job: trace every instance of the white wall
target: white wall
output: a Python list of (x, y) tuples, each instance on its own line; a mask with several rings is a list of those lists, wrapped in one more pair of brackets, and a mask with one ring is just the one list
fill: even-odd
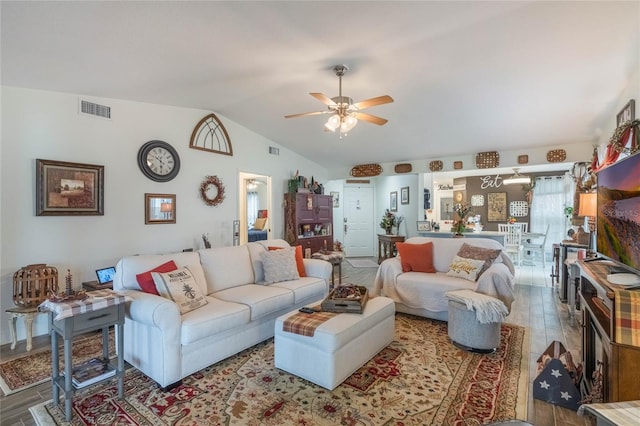
[[(418, 210), (423, 205), (422, 186), (419, 182), (417, 174), (408, 174), (395, 176), (375, 177), (375, 204), (374, 227), (377, 233), (383, 232), (379, 225), (381, 219), (385, 212), (390, 206), (390, 192), (397, 191), (398, 200), (397, 204), (398, 210), (394, 213), (399, 216), (403, 216), (404, 220), (401, 224), (397, 234), (409, 237), (417, 235), (417, 229), (416, 222), (418, 219)], [(409, 204), (401, 204), (401, 188), (409, 186)]]
[[(217, 114), (227, 130), (233, 146), (233, 157), (188, 148), (193, 127), (210, 111), (108, 99), (90, 99), (112, 107), (112, 120), (78, 115), (78, 95), (8, 87), (2, 87), (0, 164), (1, 204), (0, 251), (1, 311), (13, 306), (13, 273), (27, 264), (44, 263), (58, 268), (61, 288), (68, 268), (72, 272), (74, 288), (81, 288), (81, 282), (95, 279), (95, 269), (114, 265), (121, 256), (139, 253), (159, 253), (202, 247), (201, 234), (208, 231), (212, 247), (232, 245), (232, 221), (238, 218), (239, 171), (273, 176), (273, 190), (271, 220), (272, 237), (281, 238), (283, 234), (282, 194), (286, 191), (286, 181), (299, 169), (301, 174), (314, 177), (321, 182), (326, 181), (326, 169), (255, 133)], [(35, 159), (43, 159), (105, 165), (104, 216), (72, 216), (44, 217), (35, 215)], [(153, 182), (143, 175), (137, 165), (137, 151), (146, 141), (158, 139), (168, 142), (178, 151), (181, 161), (181, 171), (174, 180), (164, 183)], [(144, 193), (177, 194), (176, 224), (160, 225), (144, 225)], [(209, 207), (199, 197), (199, 187), (206, 175), (217, 175), (224, 182), (226, 198), (220, 206)], [(0, 321), (0, 345), (10, 341), (6, 316), (2, 313)], [(34, 328), (34, 335), (47, 334), (46, 315), (39, 315)], [(279, 147), (280, 156), (268, 154), (268, 146)], [(22, 322), (18, 326), (18, 339), (26, 338)]]

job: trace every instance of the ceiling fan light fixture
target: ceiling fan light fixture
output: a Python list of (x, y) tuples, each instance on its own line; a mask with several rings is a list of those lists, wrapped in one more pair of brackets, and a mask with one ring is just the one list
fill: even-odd
[(330, 117), (329, 118), (325, 124), (325, 129), (334, 132), (341, 124), (340, 116), (337, 114), (335, 114)]
[(341, 133), (345, 134), (355, 127), (357, 125), (358, 121), (353, 115), (349, 115), (345, 117), (344, 117), (341, 123), (340, 128)]
[(529, 176), (521, 175), (518, 173), (519, 168), (514, 168), (514, 175), (511, 177), (503, 180), (503, 184), (507, 185), (516, 184), (531, 184), (531, 179)]

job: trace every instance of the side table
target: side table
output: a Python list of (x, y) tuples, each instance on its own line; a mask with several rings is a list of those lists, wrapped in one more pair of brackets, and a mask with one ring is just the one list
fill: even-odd
[(337, 268), (339, 284), (342, 284), (341, 264), (344, 258), (344, 252), (338, 251), (319, 251), (321, 252), (316, 252), (311, 255), (311, 258), (324, 260), (332, 264), (331, 289), (333, 289), (335, 282), (335, 273)]
[(378, 262), (379, 264), (384, 260), (388, 258), (396, 256), (396, 243), (400, 242), (404, 242), (405, 236), (382, 234), (378, 234)]
[(6, 312), (9, 316), (10, 335), (12, 339), (11, 350), (14, 350), (17, 344), (17, 340), (16, 323), (18, 318), (24, 318), (26, 334), (26, 350), (29, 351), (32, 349), (32, 334), (33, 322), (36, 316), (42, 312), (39, 312), (37, 307), (16, 307), (7, 309)]
[[(72, 400), (74, 391), (78, 389), (72, 382), (72, 374), (68, 374), (73, 370), (72, 359), (72, 340), (74, 336), (96, 330), (102, 330), (103, 342), (103, 359), (109, 359), (109, 338), (108, 334), (110, 326), (115, 326), (116, 332), (116, 347), (117, 359), (115, 367), (116, 374), (102, 380), (108, 380), (115, 377), (118, 383), (118, 396), (121, 400), (124, 395), (123, 329), (126, 297), (109, 290), (99, 290), (87, 293), (89, 297), (84, 300), (74, 300), (55, 303), (47, 300), (40, 305), (38, 309), (42, 311), (50, 311), (49, 327), (51, 338), (52, 360), (52, 385), (53, 401), (59, 404), (59, 391), (63, 391), (65, 402), (65, 417), (67, 421), (71, 421), (72, 413)], [(64, 348), (64, 373), (59, 371), (58, 337), (62, 337)]]

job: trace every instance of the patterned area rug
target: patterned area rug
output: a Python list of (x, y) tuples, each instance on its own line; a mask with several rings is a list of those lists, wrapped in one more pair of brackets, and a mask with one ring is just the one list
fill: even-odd
[[(124, 400), (118, 400), (115, 381), (89, 388), (74, 397), (72, 425), (115, 424), (146, 425), (337, 425), (479, 425), (493, 421), (518, 418), (526, 420), (529, 345), (527, 329), (503, 323), (500, 348), (496, 353), (488, 355), (473, 354), (457, 348), (448, 340), (446, 323), (397, 313), (395, 340), (332, 392), (273, 367), (273, 339), (264, 342), (190, 376), (183, 380), (183, 384), (169, 392), (164, 392), (152, 381), (135, 369), (127, 370)], [(63, 410), (49, 402), (29, 408), (38, 424), (65, 425)]]
[[(0, 387), (6, 396), (14, 393), (51, 380), (51, 352), (49, 344), (49, 349), (34, 352), (22, 357), (11, 360), (0, 364)], [(78, 364), (94, 357), (98, 357), (102, 355), (102, 333), (92, 333), (90, 336), (77, 338), (72, 345), (72, 359), (74, 364)], [(110, 356), (115, 356), (114, 331), (110, 330)], [(63, 350), (60, 346), (59, 357), (61, 369), (63, 366)], [(63, 341), (60, 337), (59, 342), (61, 346)]]
[(355, 258), (351, 259), (346, 259), (347, 261), (352, 267), (357, 268), (374, 268), (372, 267), (378, 268), (379, 265), (374, 261), (370, 259), (358, 259)]

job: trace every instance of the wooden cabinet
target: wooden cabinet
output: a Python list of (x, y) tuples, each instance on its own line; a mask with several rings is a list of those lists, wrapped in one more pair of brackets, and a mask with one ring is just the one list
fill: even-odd
[(333, 234), (332, 230), (333, 216), (332, 196), (307, 193), (288, 193), (284, 195), (285, 207), (285, 239), (290, 245), (302, 245), (305, 257), (310, 257), (311, 253), (317, 252), (321, 250), (333, 250)]
[(616, 311), (615, 294), (613, 286), (607, 281), (606, 276), (611, 264), (605, 261), (596, 261), (590, 262), (578, 261), (581, 275), (579, 293), (583, 315), (583, 329), (582, 350), (584, 370), (583, 393), (586, 394), (592, 391), (594, 384), (592, 376), (594, 371), (600, 368), (603, 376), (603, 403), (636, 400), (640, 399), (640, 364), (640, 347), (620, 343), (616, 341), (616, 316), (628, 313)]

